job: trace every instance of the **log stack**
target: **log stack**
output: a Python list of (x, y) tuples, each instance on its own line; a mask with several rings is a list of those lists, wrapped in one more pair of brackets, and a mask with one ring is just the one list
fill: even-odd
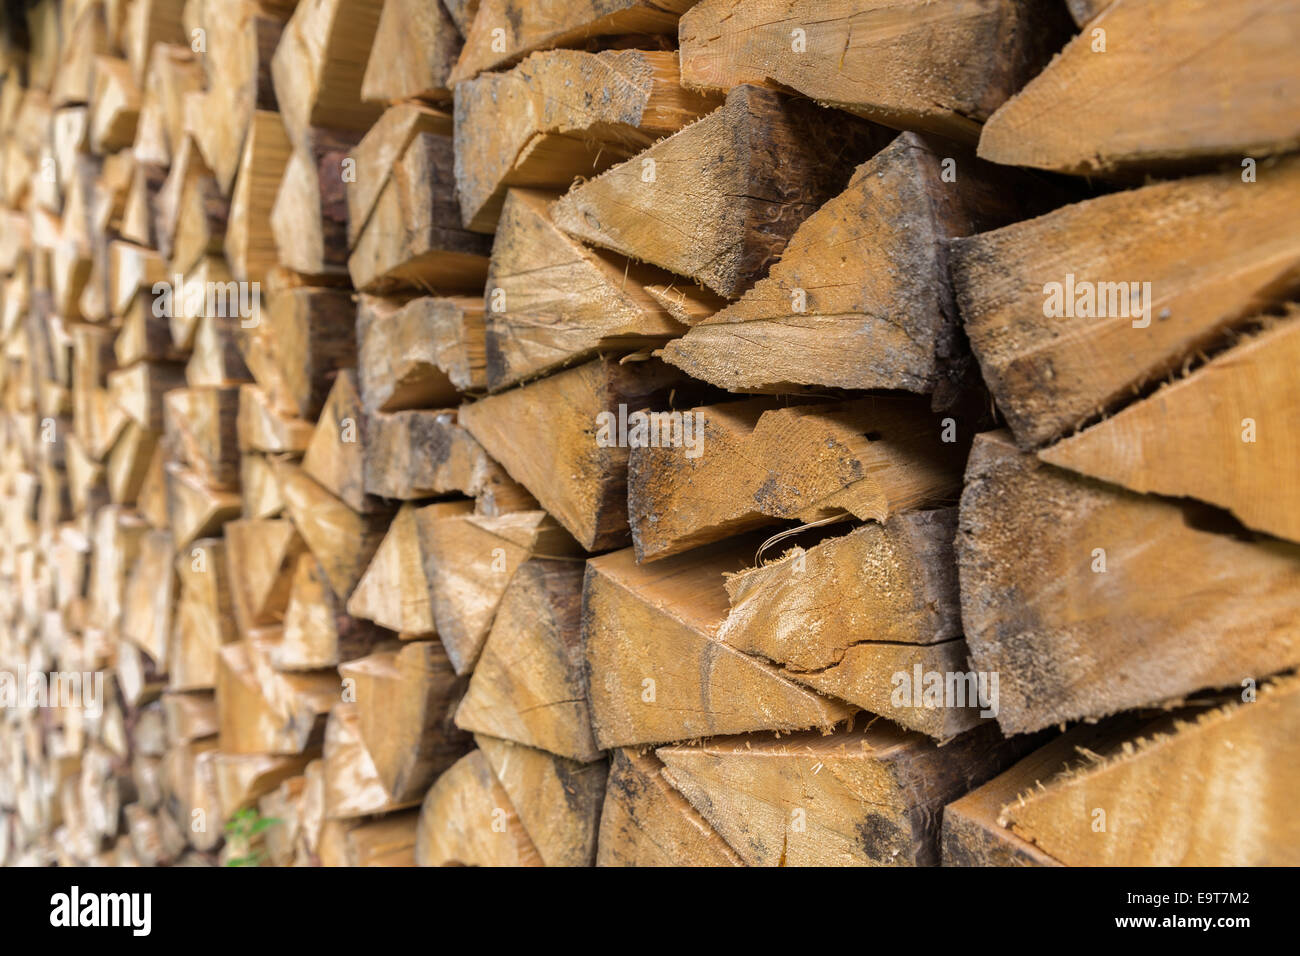
[(1172, 0), (32, 0), (6, 6), (0, 107), (0, 863), (30, 865), (553, 866), (1299, 864), (1300, 833), (1290, 806), (1300, 762), (1300, 308), (1300, 1)]

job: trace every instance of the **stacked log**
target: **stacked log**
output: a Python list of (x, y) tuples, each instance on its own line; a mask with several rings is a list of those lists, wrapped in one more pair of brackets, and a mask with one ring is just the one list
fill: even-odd
[(1289, 809), (1300, 730), (1299, 312), (1300, 2), (970, 0), (27, 0), (0, 58), (0, 864), (36, 865), (583, 866), (1267, 865), (1300, 863), (1300, 832)]

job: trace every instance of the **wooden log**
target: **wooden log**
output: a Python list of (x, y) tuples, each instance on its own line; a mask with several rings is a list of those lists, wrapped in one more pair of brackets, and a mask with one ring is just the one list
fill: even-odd
[(215, 176), (195, 149), (188, 151), (188, 160), (181, 167), (184, 172), (180, 179), (178, 198), (166, 232), (160, 231), (160, 247), (171, 261), (173, 272), (187, 273), (204, 255), (220, 255), (229, 217), (229, 202), (222, 194)]
[(361, 90), (365, 69), (378, 26), (382, 4), (381, 0), (329, 1), (296, 6), (270, 62), (276, 98), (291, 140), (298, 143), (309, 126), (326, 126), (338, 129), (365, 130), (377, 120), (382, 109), (362, 101)]
[(363, 440), (364, 419), (356, 386), (356, 373), (350, 369), (342, 369), (337, 374), (303, 458), (302, 467), (307, 475), (354, 510), (362, 513), (385, 509), (382, 503), (366, 492), (364, 486), (364, 469), (365, 447)]
[(202, 111), (202, 121), (195, 133), (222, 194), (230, 196), (256, 111), (276, 111), (277, 101), (271, 73), (271, 56), (278, 48), (284, 26), (278, 12), (268, 6), (240, 2), (233, 10), (205, 7), (202, 15), (207, 47), (202, 60), (207, 82)]
[[(1300, 39), (1300, 4), (1252, 2), (1227, 8), (1210, 0), (1179, 4), (1168, 0), (1116, 0), (1087, 24), (1046, 69), (990, 118), (980, 138), (980, 154), (991, 161), (1085, 175), (1106, 175), (1122, 169), (1165, 167), (1222, 158), (1259, 157), (1294, 150), (1300, 143), (1300, 114), (1289, 108), (1260, 108), (1263, 103), (1293, 104), (1300, 89), (1294, 72), (1286, 68), (1295, 39)], [(1099, 105), (1121, 98), (1134, 105), (1118, 114)], [(1181, 51), (1203, 49), (1204, 55), (1186, 58)], [(1126, 67), (1116, 71), (1113, 57), (1122, 57)], [(1221, 94), (1207, 95), (1210, 82)], [(1172, 115), (1187, 118), (1171, 123)], [(1068, 117), (1068, 133), (1061, 124)]]
[(1069, 37), (1069, 22), (1062, 4), (1029, 4), (1000, 0), (972, 4), (957, 0), (927, 3), (923, 15), (911, 3), (902, 7), (886, 0), (818, 2), (814, 0), (761, 0), (749, 4), (736, 0), (705, 0), (684, 13), (679, 27), (683, 77), (688, 86), (725, 89), (746, 83), (772, 82), (797, 91), (825, 105), (837, 107), (898, 129), (930, 132), (974, 141), (982, 124), (1010, 96), (1036, 75)]
[(962, 341), (948, 271), (945, 240), (993, 229), (1044, 211), (1043, 196), (1055, 195), (1054, 187), (1033, 183), (977, 160), (969, 150), (941, 140), (906, 133), (858, 168), (847, 188), (801, 223), (778, 261), (739, 301), (694, 323), (685, 336), (666, 345), (662, 358), (693, 376), (733, 391), (788, 392), (792, 386), (826, 386), (851, 389), (894, 389), (936, 394), (936, 405), (952, 404), (961, 390), (969, 359)]
[(302, 755), (321, 742), (325, 717), (339, 697), (338, 675), (328, 672), (282, 672), (273, 668), (270, 656), (278, 635), (264, 630), (251, 637), (223, 646), (218, 653), (218, 676), (216, 694), (219, 716), (222, 753)]
[(475, 740), (510, 800), (544, 864), (548, 866), (589, 866), (594, 865), (601, 807), (604, 800), (608, 766), (605, 762), (581, 763), (540, 750), (477, 733)]
[(251, 381), (252, 377), (243, 358), (240, 347), (241, 328), (245, 321), (242, 317), (217, 314), (204, 316), (199, 319), (195, 333), (193, 351), (186, 365), (186, 381), (193, 388), (205, 387), (226, 390)]
[(274, 791), (285, 781), (301, 774), (304, 767), (312, 759), (312, 755), (279, 755), (218, 753), (215, 757), (213, 770), (222, 811), (228, 818), (241, 810), (253, 808), (261, 798)]
[(474, 669), (501, 601), (517, 569), (534, 556), (579, 560), (580, 550), (571, 537), (544, 511), (521, 511), (494, 516), (451, 512), (449, 505), (424, 507), (417, 512), (417, 532), (433, 618), (440, 639), (457, 673), (465, 674)]
[(456, 713), (457, 725), (467, 730), (509, 740), (581, 762), (590, 762), (602, 756), (592, 733), (581, 633), (581, 594), (584, 566), (579, 562), (538, 558), (520, 564), (502, 598), (464, 698)]
[(95, 57), (109, 52), (105, 14), (103, 7), (97, 3), (84, 6), (74, 14), (70, 10), (65, 22), (63, 47), (51, 92), (51, 102), (54, 107), (89, 102), (93, 89)]
[[(409, 500), (445, 496), (455, 492), (476, 496), (495, 490), (509, 497), (513, 483), (458, 421), (456, 409), (403, 411), (389, 414), (378, 412), (367, 415), (363, 420), (364, 459), (363, 463), (364, 487), (368, 494), (388, 499)], [(516, 489), (514, 497), (520, 501), (520, 507), (532, 507), (525, 492), (521, 498)]]
[(283, 175), (289, 162), (291, 147), (279, 115), (272, 111), (258, 110), (253, 113), (243, 147), (235, 180), (224, 244), (224, 251), (233, 275), (242, 281), (265, 282), (268, 274), (279, 262), (273, 223), (273, 211)]
[(253, 385), (242, 385), (239, 392), (240, 400), (237, 424), (241, 452), (255, 451), (271, 454), (303, 455), (308, 447), (313, 436), (313, 427), (311, 423), (290, 415), (281, 414), (273, 406), (265, 391)]
[(418, 795), (413, 801), (399, 801), (392, 798), (385, 789), (361, 734), (360, 718), (355, 705), (341, 702), (332, 708), (327, 725), (322, 773), (324, 785), (324, 817), (330, 820), (346, 820), (373, 814), (383, 813), (418, 804)]
[[(1022, 733), (1080, 717), (1099, 717), (1128, 708), (1163, 702), (1205, 687), (1227, 686), (1295, 666), (1300, 652), (1287, 623), (1294, 617), (1300, 554), (1294, 544), (1244, 539), (1206, 510), (1143, 496), (1068, 474), (1017, 450), (1005, 432), (982, 434), (975, 443), (967, 469), (956, 546), (961, 582), (964, 629), (975, 669), (1001, 675), (998, 721), (1006, 733)], [(1026, 548), (1033, 548), (1033, 561), (1025, 561)], [(1174, 564), (1157, 556), (1177, 554)]]
[[(189, 548), (176, 555), (175, 563), (179, 592), (169, 650), (169, 690), (187, 691), (213, 688), (216, 683), (218, 650), (223, 646), (238, 639), (239, 633), (235, 618), (224, 540), (216, 538), (194, 540)], [(191, 700), (187, 694), (177, 700)]]
[(438, 641), (416, 641), (396, 650), (382, 650), (361, 659), (344, 663), (339, 670), (345, 681), (352, 680), (359, 733), (386, 793), (397, 803), (419, 800), (439, 774), (451, 766), (469, 749), (469, 735), (457, 728), (452, 719), (465, 688), (465, 680), (457, 677)]
[(95, 59), (89, 128), (90, 142), (94, 151), (101, 153), (111, 152), (131, 146), (135, 139), (140, 107), (140, 92), (132, 75), (130, 65), (126, 60), (114, 57), (100, 56)]
[(382, 627), (408, 635), (429, 637), (436, 634), (431, 580), (425, 565), (425, 555), (420, 528), (423, 523), (472, 511), (472, 503), (465, 501), (432, 504), (421, 508), (409, 504), (402, 507), (392, 521), (347, 601), (348, 614), (372, 621)]
[(421, 103), (396, 103), (387, 109), (360, 139), (349, 158), (354, 161), (356, 175), (348, 181), (346, 190), (347, 212), (347, 245), (350, 250), (354, 247), (394, 169), (418, 134), (423, 132), (450, 136), (453, 131), (453, 117), (445, 110)]
[(682, 332), (682, 326), (647, 291), (645, 286), (672, 280), (658, 271), (576, 243), (554, 226), (549, 211), (555, 195), (535, 190), (510, 189), (502, 211), (487, 278), (486, 353), (486, 383), (493, 391), (595, 356), (599, 352), (631, 350), (661, 345)]
[[(770, 563), (738, 573), (725, 581), (732, 609), (717, 631), (717, 639), (741, 652), (778, 664), (790, 679), (931, 736), (946, 740), (978, 724), (981, 712), (992, 718), (994, 686), (967, 683), (967, 649), (961, 635), (959, 594), (952, 545), (957, 516), (955, 508), (897, 514), (882, 524), (870, 523), (845, 536), (824, 541), (808, 549), (796, 547)], [(961, 699), (926, 700), (920, 687), (934, 673), (946, 682), (952, 674)]]
[(457, 404), (457, 391), (482, 389), (484, 383), (485, 351), (482, 301), (465, 297), (442, 298), (422, 297), (404, 301), (362, 295), (357, 314), (358, 362), (358, 387), (367, 412), (387, 412), (423, 408), (446, 408)]
[(360, 96), (365, 101), (391, 102), (414, 98), (449, 98), (448, 77), (460, 54), (463, 41), (456, 25), (442, 3), (426, 3), (421, 0), (394, 0), (383, 4), (362, 82)]
[(859, 731), (826, 737), (803, 732), (780, 740), (754, 736), (659, 748), (655, 753), (665, 765), (664, 777), (683, 794), (749, 866), (855, 865), (860, 866), (921, 866), (938, 864), (942, 806), (1010, 763), (1021, 746), (1001, 739), (994, 726), (971, 732), (941, 748), (922, 735), (904, 732), (882, 720)]
[(1061, 866), (1061, 862), (1017, 834), (999, 819), (1003, 809), (1075, 765), (1088, 765), (1084, 755), (1097, 753), (1118, 738), (1127, 739), (1152, 719), (1134, 711), (1095, 723), (1078, 724), (1030, 753), (1005, 771), (944, 808), (941, 841), (943, 866)]
[(137, 83), (143, 81), (155, 44), (180, 44), (186, 40), (182, 15), (185, 0), (137, 0), (128, 7), (123, 35), (126, 54)]
[(205, 486), (216, 491), (239, 491), (239, 453), (236, 427), (239, 403), (239, 386), (198, 388), (175, 389), (166, 393), (163, 400), (165, 439), (174, 456), (173, 460), (182, 463), (192, 470)]
[(203, 693), (165, 693), (161, 700), (169, 746), (210, 737), (218, 732), (218, 720), (214, 695)]
[(248, 368), (273, 407), (282, 414), (314, 421), (320, 413), (338, 370), (356, 366), (356, 341), (354, 327), (354, 308), (349, 295), (337, 290), (311, 287), (279, 291), (270, 297), (269, 307), (258, 312), (257, 321), (241, 322), (241, 346)]
[(189, 94), (201, 90), (204, 83), (202, 65), (188, 44), (161, 43), (154, 46), (149, 54), (148, 66), (143, 82), (140, 112), (133, 149), (139, 161), (158, 168), (168, 166), (180, 150), (185, 136), (185, 103)]
[(275, 460), (273, 465), (287, 511), (311, 552), (320, 563), (336, 597), (345, 602), (359, 581), (384, 536), (389, 520), (388, 513), (361, 515), (330, 494), (295, 465), (287, 461)]
[(302, 133), (289, 156), (275, 195), (270, 224), (278, 261), (299, 272), (314, 275), (342, 274), (347, 263), (347, 248), (344, 241), (347, 227), (346, 165), (360, 137), (357, 132), (312, 126)]
[(1228, 509), (1249, 527), (1300, 542), (1300, 490), (1295, 486), (1293, 465), (1300, 438), (1294, 431), (1292, 410), (1300, 406), (1300, 392), (1293, 373), (1300, 356), (1300, 312), (1292, 305), (1287, 320), (1223, 354), (1188, 376), (1156, 392), (1153, 396), (1039, 453), (1044, 461), (1140, 492), (1196, 498)]
[(240, 477), (241, 495), (243, 502), (243, 518), (277, 518), (283, 510), (283, 502), (274, 473), (266, 455), (241, 449)]
[(613, 750), (600, 824), (596, 865), (632, 867), (653, 866), (742, 866), (742, 860), (682, 795), (663, 778), (663, 763), (652, 752), (642, 753), (635, 748)]
[(695, 0), (614, 0), (607, 2), (552, 0), (529, 2), (522, 0), (479, 0), (478, 8), (465, 34), (465, 46), (448, 81), (454, 86), (484, 71), (503, 67), (536, 50), (579, 45), (588, 39), (626, 34), (675, 35), (679, 19)]
[(659, 558), (782, 520), (817, 521), (845, 513), (879, 522), (900, 511), (943, 503), (957, 492), (964, 442), (943, 440), (941, 421), (913, 399), (876, 397), (835, 404), (782, 406), (764, 398), (694, 409), (682, 415), (682, 442), (675, 442), (669, 421), (661, 421), (661, 440), (655, 448), (653, 435), (630, 452), (628, 496), (633, 538), (639, 560)]
[[(419, 814), (416, 810), (394, 813), (348, 827), (342, 841), (339, 861), (328, 865), (356, 867), (414, 867)], [(326, 856), (322, 855), (322, 865), (326, 865)], [(330, 820), (327, 826), (338, 823)]]
[(149, 530), (140, 538), (138, 556), (127, 580), (123, 598), (122, 637), (133, 642), (156, 662), (161, 672), (167, 672), (169, 643), (172, 627), (173, 604), (177, 591), (177, 583), (173, 570), (173, 548), (171, 536), (167, 531)]
[(616, 414), (621, 404), (630, 410), (663, 405), (671, 389), (681, 381), (673, 371), (655, 361), (625, 366), (610, 360), (597, 360), (526, 386), (480, 400), (462, 408), (458, 418), (483, 447), (559, 521), (586, 550), (599, 552), (628, 541), (627, 510), (625, 503), (628, 448), (593, 446), (593, 429), (601, 412)]
[(419, 866), (471, 865), (540, 866), (543, 862), (483, 752), (475, 749), (462, 758), (437, 780), (422, 802), (417, 835), (416, 859)]
[[(880, 126), (828, 112), (812, 104), (753, 86), (732, 89), (722, 108), (595, 178), (572, 189), (553, 209), (554, 222), (572, 236), (689, 277), (728, 299), (744, 292), (767, 270), (801, 222), (847, 186), (855, 167), (887, 144), (890, 135)], [(645, 228), (648, 222), (673, 223), (673, 229)]]
[(280, 624), (284, 617), (296, 563), (307, 547), (290, 520), (284, 519), (241, 520), (230, 521), (224, 529), (226, 568), (236, 625), (241, 636), (249, 636), (255, 628)]
[(168, 521), (176, 548), (181, 549), (196, 539), (217, 534), (225, 523), (238, 517), (242, 508), (238, 492), (216, 490), (208, 487), (196, 473), (170, 462), (165, 468), (166, 494)]
[(404, 287), (427, 291), (477, 291), (485, 278), (490, 241), (485, 237), (457, 227), (453, 142), (447, 135), (421, 132), (413, 137), (384, 187), (347, 263), (354, 287), (367, 292), (383, 292)]
[[(1218, 709), (1165, 717), (1141, 729), (1137, 736), (1114, 741), (1071, 769), (1006, 803), (998, 822), (1068, 865), (1124, 865), (1127, 861), (1158, 865), (1262, 866), (1293, 865), (1299, 856), (1295, 818), (1279, 809), (1285, 804), (1289, 772), (1265, 773), (1259, 767), (1292, 768), (1300, 726), (1300, 682), (1292, 677), (1259, 688), (1257, 701), (1230, 700)], [(1250, 782), (1251, 798), (1238, 788), (1218, 790), (1206, 784), (1225, 775)]]
[(816, 727), (826, 732), (854, 711), (847, 705), (821, 697), (786, 678), (779, 667), (736, 651), (716, 640), (716, 631), (728, 612), (722, 574), (742, 569), (752, 557), (754, 542), (742, 538), (739, 544), (702, 549), (692, 554), (639, 567), (631, 549), (589, 559), (584, 587), (582, 628), (593, 730), (598, 747), (609, 748), (767, 729), (783, 731)]
[(457, 85), (455, 99), (456, 126), (455, 141), (457, 189), (463, 225), (475, 231), (492, 232), (509, 186), (567, 188), (576, 177), (596, 175), (722, 105), (721, 95), (690, 92), (681, 87), (676, 53), (659, 51), (616, 50), (597, 53), (558, 51), (534, 54), (508, 73), (489, 73)]
[(336, 666), (342, 661), (350, 661), (363, 656), (388, 633), (366, 621), (355, 618), (345, 612), (343, 604), (334, 594), (321, 564), (310, 554), (299, 555), (295, 565), (283, 621), (282, 638), (273, 651), (272, 662), (279, 670), (311, 670)]
[[(1236, 173), (1182, 179), (1109, 195), (1068, 206), (1042, 217), (953, 243), (953, 278), (964, 326), (989, 388), (1018, 441), (1025, 447), (1043, 444), (1113, 407), (1138, 390), (1182, 365), (1186, 359), (1294, 289), (1299, 234), (1293, 227), (1300, 163), (1284, 161), (1260, 170), (1257, 182), (1245, 183)], [(1220, 219), (1235, 222), (1253, 236), (1249, 253), (1203, 223)], [(1110, 236), (1107, 242), (1080, 242), (1081, 235)]]

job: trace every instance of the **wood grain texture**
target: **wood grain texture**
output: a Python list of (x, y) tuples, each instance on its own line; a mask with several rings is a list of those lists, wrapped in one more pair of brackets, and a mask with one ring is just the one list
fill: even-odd
[(1006, 733), (1020, 733), (1083, 717), (1100, 717), (1128, 708), (1163, 702), (1203, 688), (1227, 686), (1295, 666), (1300, 650), (1291, 625), (1300, 596), (1300, 549), (1290, 543), (1240, 538), (1212, 514), (1070, 475), (1017, 450), (1004, 431), (978, 437), (966, 473), (957, 540), (965, 634), (975, 668), (1000, 674), (999, 723)]

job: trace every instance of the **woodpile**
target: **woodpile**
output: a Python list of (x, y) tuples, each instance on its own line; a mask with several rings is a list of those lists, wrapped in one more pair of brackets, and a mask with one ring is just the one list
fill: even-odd
[(631, 866), (1300, 864), (1300, 826), (1291, 810), (1300, 755), (1300, 144), (1299, 0), (28, 0), (5, 4), (0, 100), (0, 863), (11, 865)]

